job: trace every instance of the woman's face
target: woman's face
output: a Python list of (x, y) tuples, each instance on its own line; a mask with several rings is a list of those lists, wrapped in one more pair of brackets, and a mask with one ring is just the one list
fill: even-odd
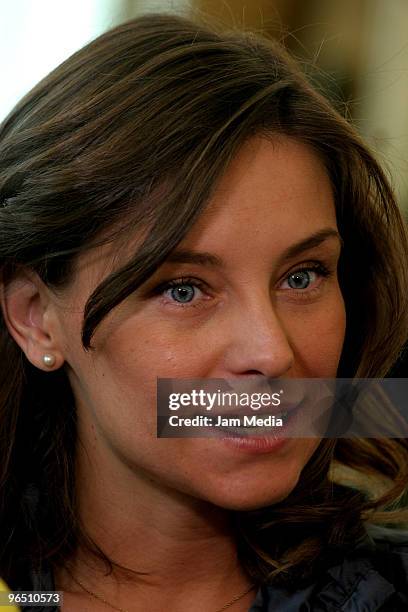
[[(156, 438), (156, 378), (241, 378), (251, 376), (290, 378), (335, 377), (345, 335), (345, 308), (336, 273), (340, 249), (332, 191), (323, 163), (309, 147), (284, 137), (272, 141), (258, 137), (249, 140), (229, 166), (204, 214), (175, 250), (211, 254), (191, 262), (185, 254), (176, 262), (167, 261), (146, 284), (117, 307), (99, 326), (92, 341), (96, 351), (87, 354), (81, 347), (80, 336), (84, 305), (91, 292), (108, 273), (112, 263), (120, 264), (115, 248), (106, 248), (80, 256), (76, 279), (55, 304), (55, 328), (77, 403), (80, 435), (97, 470), (113, 465), (118, 484), (122, 474), (193, 496), (228, 509), (252, 509), (280, 501), (294, 489), (303, 468), (320, 442), (316, 438), (291, 439), (281, 449), (261, 454), (250, 454), (214, 438)], [(328, 232), (316, 245), (286, 257), (288, 250), (319, 232)], [(290, 274), (304, 268), (302, 288), (297, 288)], [(182, 279), (183, 289), (162, 288), (166, 282)]]

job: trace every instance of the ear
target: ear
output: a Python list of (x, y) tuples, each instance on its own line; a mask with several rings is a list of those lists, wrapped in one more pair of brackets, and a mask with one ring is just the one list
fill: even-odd
[[(59, 346), (57, 332), (58, 328), (55, 322), (53, 303), (51, 293), (35, 272), (23, 268), (7, 285), (0, 284), (0, 301), (6, 326), (11, 336), (24, 352), (28, 360), (36, 367), (44, 370), (57, 369), (63, 364), (64, 358)], [(44, 361), (44, 355), (49, 355), (50, 357)]]

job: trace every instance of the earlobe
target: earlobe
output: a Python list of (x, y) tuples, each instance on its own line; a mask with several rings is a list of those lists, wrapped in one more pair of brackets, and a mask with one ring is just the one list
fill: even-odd
[(28, 360), (36, 367), (47, 370), (59, 368), (63, 363), (64, 359), (58, 347), (49, 316), (51, 305), (46, 288), (39, 277), (34, 273), (25, 270), (6, 285), (0, 283), (0, 298), (4, 321), (11, 336), (24, 352)]

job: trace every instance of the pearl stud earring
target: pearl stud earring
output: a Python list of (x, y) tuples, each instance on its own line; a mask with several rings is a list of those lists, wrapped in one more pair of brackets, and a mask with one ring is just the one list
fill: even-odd
[(55, 364), (56, 359), (54, 355), (50, 354), (44, 354), (43, 357), (43, 361), (44, 365), (51, 367)]

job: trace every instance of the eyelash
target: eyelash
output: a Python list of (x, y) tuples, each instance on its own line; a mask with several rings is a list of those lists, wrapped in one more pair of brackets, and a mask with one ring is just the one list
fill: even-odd
[[(314, 272), (324, 279), (332, 276), (332, 271), (321, 262), (317, 262), (298, 268), (286, 275), (285, 280), (299, 272), (310, 271)], [(318, 287), (314, 287), (311, 289), (291, 289), (298, 294), (301, 299), (308, 299), (311, 293), (313, 296), (315, 293), (320, 291), (320, 282)]]
[[(176, 287), (185, 286), (185, 285), (194, 287), (204, 291), (206, 285), (195, 278), (189, 277), (181, 277), (181, 278), (168, 281), (162, 283), (153, 290), (154, 295), (160, 295), (167, 291)], [(298, 268), (286, 275), (285, 280), (299, 272), (315, 272), (323, 278), (327, 278), (332, 275), (332, 271), (328, 269), (325, 265), (319, 262), (313, 264)], [(320, 291), (320, 282), (319, 286), (311, 289), (292, 289), (292, 292), (295, 292), (300, 299), (310, 299), (311, 296)], [(172, 299), (172, 303), (178, 308), (195, 308), (202, 307), (200, 301), (198, 304), (190, 302), (182, 303)]]

